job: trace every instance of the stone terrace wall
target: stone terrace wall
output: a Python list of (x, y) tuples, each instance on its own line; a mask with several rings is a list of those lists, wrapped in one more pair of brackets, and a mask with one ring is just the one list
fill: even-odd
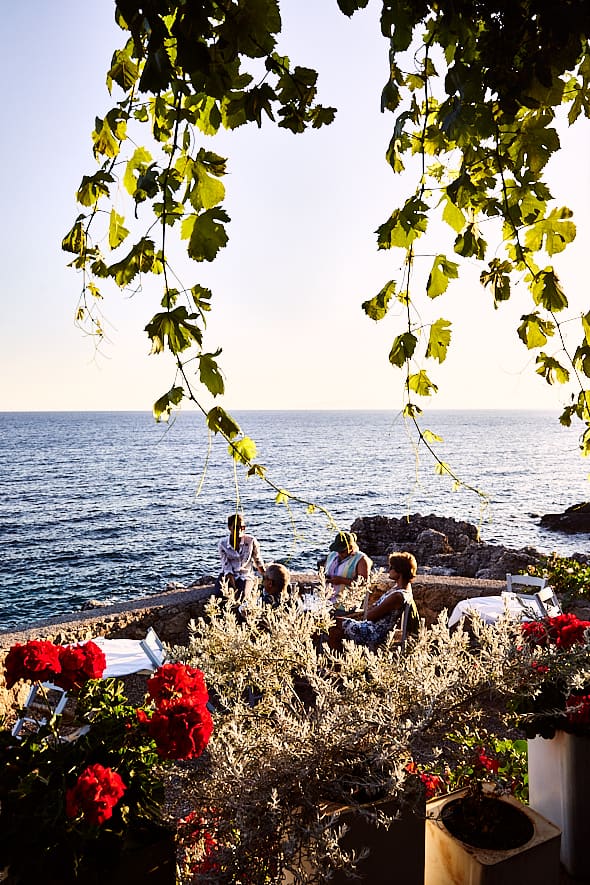
[[(212, 585), (204, 585), (194, 589), (175, 590), (161, 595), (76, 613), (65, 619), (54, 619), (43, 621), (23, 631), (0, 634), (0, 718), (4, 712), (12, 721), (15, 711), (24, 703), (29, 686), (20, 683), (9, 692), (6, 688), (2, 667), (7, 651), (16, 642), (23, 643), (31, 639), (44, 639), (63, 644), (80, 642), (97, 637), (142, 639), (151, 625), (163, 641), (175, 644), (185, 644), (188, 640), (188, 621), (202, 616), (205, 603), (212, 591)], [(413, 583), (414, 595), (421, 616), (429, 626), (445, 608), (450, 612), (458, 600), (470, 597), (499, 594), (504, 586), (503, 582), (478, 580), (470, 578), (418, 575)], [(317, 574), (293, 574), (293, 579), (303, 589), (310, 589), (319, 582)], [(387, 586), (391, 583), (384, 577), (380, 585)]]

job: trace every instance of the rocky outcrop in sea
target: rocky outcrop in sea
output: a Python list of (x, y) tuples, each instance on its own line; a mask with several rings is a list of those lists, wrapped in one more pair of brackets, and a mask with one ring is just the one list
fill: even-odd
[[(453, 518), (428, 515), (413, 514), (402, 518), (379, 516), (358, 518), (351, 524), (351, 530), (357, 534), (359, 547), (372, 558), (377, 567), (386, 567), (388, 554), (395, 550), (406, 550), (412, 553), (418, 561), (419, 571), (439, 575), (455, 575), (478, 579), (505, 580), (506, 574), (523, 572), (530, 566), (538, 565), (544, 557), (536, 548), (527, 546), (516, 550), (480, 540), (477, 526)], [(584, 562), (589, 561), (587, 556), (580, 554), (575, 557)]]

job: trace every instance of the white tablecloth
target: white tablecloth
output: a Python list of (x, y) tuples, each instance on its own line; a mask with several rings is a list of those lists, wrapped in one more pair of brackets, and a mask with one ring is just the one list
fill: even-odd
[(102, 678), (117, 677), (143, 671), (154, 671), (154, 666), (142, 648), (140, 640), (120, 639), (108, 639), (104, 637), (97, 637), (91, 640), (97, 644), (105, 655), (107, 665)]
[(449, 618), (448, 624), (450, 628), (458, 623), (462, 618), (471, 614), (476, 611), (486, 624), (493, 624), (506, 612), (519, 620), (531, 620), (526, 615), (525, 611), (513, 594), (505, 593), (499, 596), (476, 597), (458, 602), (454, 608)]

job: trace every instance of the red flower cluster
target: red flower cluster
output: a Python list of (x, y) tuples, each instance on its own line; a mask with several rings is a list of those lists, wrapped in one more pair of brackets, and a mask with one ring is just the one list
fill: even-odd
[(32, 681), (50, 681), (66, 690), (78, 689), (90, 679), (100, 679), (106, 666), (106, 660), (103, 652), (96, 644), (90, 641), (82, 645), (72, 646), (59, 646), (45, 640), (31, 640), (24, 644), (16, 643), (9, 651), (4, 663), (7, 689), (12, 688), (19, 680)]
[(574, 614), (568, 613), (536, 621), (526, 622), (521, 625), (522, 633), (529, 644), (543, 646), (555, 645), (561, 648), (568, 649), (577, 644), (585, 643), (584, 633), (586, 629), (590, 628), (590, 621), (579, 620)]
[(164, 664), (148, 681), (147, 688), (149, 695), (160, 709), (165, 709), (190, 696), (193, 703), (197, 703), (204, 706), (208, 701), (208, 693), (202, 671), (182, 664)]
[(590, 694), (582, 694), (578, 695), (572, 694), (566, 699), (566, 713), (568, 721), (575, 724), (590, 724)]
[(426, 800), (432, 799), (440, 789), (444, 786), (444, 782), (443, 778), (437, 775), (432, 775), (418, 769), (417, 764), (413, 761), (405, 765), (405, 769), (408, 773), (417, 775), (425, 786), (426, 794), (425, 796)]
[(475, 769), (490, 771), (496, 774), (499, 770), (500, 764), (499, 760), (493, 758), (487, 755), (483, 747), (477, 747), (474, 765)]
[(59, 656), (61, 667), (61, 673), (56, 676), (53, 681), (66, 690), (79, 689), (90, 679), (100, 679), (106, 667), (106, 659), (102, 650), (92, 640), (81, 645), (60, 647)]
[(67, 790), (66, 795), (66, 815), (72, 819), (82, 813), (90, 824), (96, 826), (100, 825), (112, 817), (113, 809), (127, 788), (118, 773), (110, 768), (106, 768), (99, 764), (94, 764), (86, 768), (80, 775), (74, 787)]
[(193, 859), (190, 866), (191, 873), (195, 876), (203, 875), (207, 873), (216, 873), (221, 870), (215, 856), (218, 849), (218, 842), (212, 834), (206, 829), (208, 821), (196, 812), (192, 811), (183, 819), (179, 820), (178, 837), (181, 845), (187, 845), (193, 858), (196, 854), (197, 859)]
[(17, 643), (10, 649), (6, 657), (4, 666), (5, 670), (6, 685), (9, 690), (21, 679), (28, 681), (52, 681), (61, 670), (59, 658), (59, 647), (47, 640), (31, 640), (25, 644)]
[(171, 759), (184, 759), (195, 758), (201, 755), (209, 740), (213, 730), (213, 720), (207, 707), (208, 695), (203, 675), (200, 670), (180, 664), (165, 664), (148, 681), (148, 692), (157, 706), (151, 717), (143, 710), (138, 710), (138, 719), (147, 725), (148, 733), (156, 743), (158, 753), (161, 757)]

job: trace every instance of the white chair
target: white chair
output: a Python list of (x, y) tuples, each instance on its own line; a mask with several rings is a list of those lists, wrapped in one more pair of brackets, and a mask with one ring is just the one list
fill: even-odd
[(554, 617), (562, 613), (561, 606), (553, 588), (547, 585), (547, 578), (525, 575), (516, 575), (506, 574), (507, 591), (515, 594), (519, 602), (525, 609), (530, 608), (534, 613), (541, 612), (534, 617)]
[(532, 576), (528, 575), (514, 575), (507, 572), (506, 577), (507, 592), (521, 592), (521, 588), (527, 588), (526, 592), (530, 592), (530, 588), (536, 588), (535, 592), (544, 588), (547, 583), (547, 579), (543, 577)]
[(92, 640), (101, 648), (105, 655), (106, 661), (106, 667), (102, 679), (117, 677), (138, 673), (151, 673), (166, 661), (166, 651), (163, 644), (154, 629), (150, 627), (144, 639), (140, 640), (122, 639), (108, 639), (104, 637), (97, 637)]
[(20, 739), (22, 729), (27, 726), (31, 732), (35, 732), (48, 722), (48, 716), (51, 711), (56, 717), (62, 714), (67, 703), (68, 695), (66, 690), (50, 682), (34, 683), (30, 689), (22, 711), (22, 715), (16, 720), (11, 732), (12, 736)]

